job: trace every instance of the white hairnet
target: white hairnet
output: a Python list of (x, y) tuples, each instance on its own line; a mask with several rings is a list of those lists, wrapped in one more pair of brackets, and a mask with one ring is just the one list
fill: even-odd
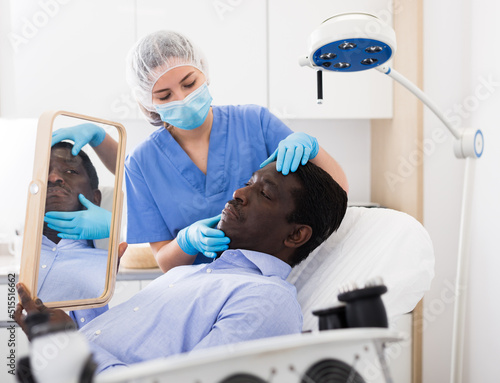
[(156, 112), (152, 102), (152, 91), (153, 87), (157, 81), (163, 74), (172, 69), (179, 66), (190, 65), (200, 70), (206, 76), (208, 82), (208, 67), (206, 61), (202, 52), (196, 47), (184, 36), (176, 32), (162, 30), (150, 34), (141, 39), (133, 46), (128, 55), (127, 60), (127, 81), (131, 88), (143, 112), (150, 123), (154, 125), (158, 126), (163, 124), (160, 117)]

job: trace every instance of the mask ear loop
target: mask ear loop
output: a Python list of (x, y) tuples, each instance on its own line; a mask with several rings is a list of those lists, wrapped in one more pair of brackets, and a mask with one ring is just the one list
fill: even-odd
[(164, 121), (163, 122), (162, 120), (163, 124), (164, 127), (167, 131), (172, 132), (173, 128), (173, 125), (170, 124)]

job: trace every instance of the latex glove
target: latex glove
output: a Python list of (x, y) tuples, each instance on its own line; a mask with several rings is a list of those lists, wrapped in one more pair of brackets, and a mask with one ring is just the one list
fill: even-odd
[(198, 221), (180, 231), (179, 232), (176, 238), (178, 244), (184, 252), (191, 255), (195, 255), (200, 252), (204, 254), (207, 257), (212, 258), (216, 258), (216, 252), (225, 251), (228, 247), (227, 245), (231, 240), (225, 236), (224, 232), (215, 228), (221, 217), (220, 215), (214, 217)]
[(270, 157), (260, 165), (261, 168), (276, 160), (276, 170), (284, 175), (288, 175), (290, 171), (295, 172), (300, 164), (305, 165), (309, 160), (314, 158), (318, 154), (319, 148), (317, 139), (305, 133), (297, 132), (298, 133), (293, 133), (279, 143), (278, 147)]
[(104, 129), (92, 123), (86, 123), (71, 127), (59, 129), (53, 132), (51, 145), (53, 145), (64, 140), (70, 140), (74, 142), (74, 145), (72, 149), (72, 155), (74, 156), (78, 155), (79, 151), (87, 144), (93, 147), (100, 145), (106, 136)]
[(87, 210), (74, 211), (70, 212), (52, 211), (46, 213), (44, 219), (48, 223), (48, 227), (58, 232), (58, 237), (65, 239), (69, 239), (78, 240), (82, 239), (91, 240), (107, 238), (109, 237), (112, 213), (95, 205), (84, 197), (81, 193), (79, 197), (80, 202)]

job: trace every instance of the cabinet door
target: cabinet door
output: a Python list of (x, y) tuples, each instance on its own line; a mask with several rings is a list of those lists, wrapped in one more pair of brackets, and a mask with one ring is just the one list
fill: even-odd
[(243, 1), (225, 0), (208, 1), (204, 0), (148, 0), (137, 2), (138, 32), (139, 38), (149, 33), (163, 29), (171, 30), (184, 34), (204, 52), (209, 65), (210, 90), (215, 104), (244, 104), (251, 103), (267, 105), (266, 46), (266, 0)]
[(387, 22), (392, 23), (392, 6), (389, 0), (351, 0), (342, 2), (327, 0), (269, 0), (269, 76), (270, 110), (280, 117), (304, 119), (314, 119), (335, 118), (344, 119), (359, 118), (363, 119), (376, 118), (390, 118), (392, 114), (392, 80), (375, 70), (353, 73), (339, 73), (324, 71), (323, 76), (324, 101), (322, 105), (317, 105), (316, 80), (316, 71), (307, 67), (299, 67), (298, 58), (308, 55), (308, 38), (312, 31), (328, 18), (336, 14), (355, 11), (368, 12), (377, 15)]
[(51, 109), (60, 109), (112, 119), (130, 117), (125, 115), (119, 104), (130, 95), (125, 79), (125, 56), (134, 42), (134, 0), (110, 0), (106, 1), (92, 0), (72, 2), (58, 0), (58, 1), (2, 2), (11, 12), (2, 12), (1, 21), (9, 23), (10, 27), (7, 37), (2, 39), (2, 78), (8, 80), (4, 85), (8, 89), (2, 89), (2, 117), (31, 117), (38, 118), (43, 111)]

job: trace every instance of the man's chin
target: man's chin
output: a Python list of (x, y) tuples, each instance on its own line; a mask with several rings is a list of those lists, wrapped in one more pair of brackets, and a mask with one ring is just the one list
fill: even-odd
[(73, 198), (64, 198), (60, 196), (51, 196), (46, 199), (45, 210), (46, 212), (51, 211), (60, 211), (64, 212), (75, 211), (81, 210), (83, 207), (80, 203), (78, 199), (76, 200)]
[(226, 235), (227, 237), (227, 231), (232, 232), (230, 223), (228, 223), (225, 219), (221, 219), (218, 223), (217, 225), (217, 229), (222, 230)]
[(228, 249), (234, 249), (233, 242), (233, 238), (237, 238), (231, 233), (235, 232), (229, 227), (230, 226), (226, 224), (225, 225), (223, 221), (219, 221), (216, 228), (224, 232), (225, 236), (229, 238), (230, 239), (230, 243), (228, 245)]

